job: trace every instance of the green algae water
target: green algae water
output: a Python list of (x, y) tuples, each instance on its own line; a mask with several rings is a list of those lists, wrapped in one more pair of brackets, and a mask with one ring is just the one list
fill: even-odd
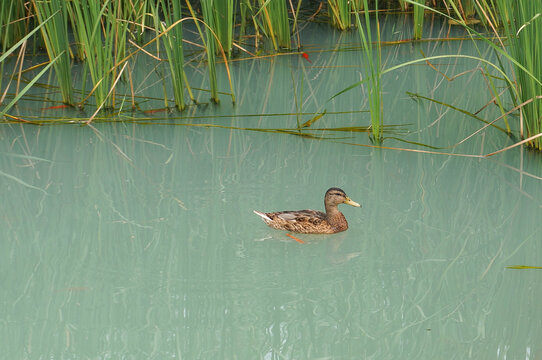
[[(491, 126), (457, 146), (453, 146), (485, 125), (436, 102), (413, 101), (407, 92), (429, 96), (475, 112), (491, 100), (476, 64), (470, 60), (452, 59), (439, 62), (439, 69), (449, 77), (468, 71), (451, 82), (429, 66), (420, 65), (393, 72), (383, 78), (385, 124), (401, 126), (384, 141), (384, 146), (430, 151), (390, 137), (441, 147), (440, 154), (372, 148), (366, 133), (353, 131), (312, 131), (311, 137), (254, 130), (296, 127), (298, 120), (307, 122), (318, 109), (328, 111), (313, 127), (329, 129), (370, 125), (362, 88), (333, 99), (327, 99), (359, 79), (359, 55), (349, 36), (313, 27), (304, 42), (320, 49), (341, 49), (333, 52), (308, 52), (312, 63), (295, 56), (237, 62), (233, 67), (238, 103), (194, 108), (182, 114), (107, 118), (90, 126), (71, 125), (43, 126), (4, 123), (0, 127), (0, 279), (0, 348), (7, 359), (539, 359), (542, 355), (542, 311), (538, 301), (542, 295), (542, 273), (536, 269), (512, 269), (513, 265), (542, 266), (540, 239), (542, 232), (542, 156), (519, 147), (487, 158), (457, 155), (485, 155), (515, 142)], [(298, 235), (304, 245), (265, 225), (252, 211), (323, 209), (324, 192), (336, 185), (363, 207), (340, 206), (351, 228), (336, 235)], [(389, 46), (382, 49), (389, 66), (418, 56), (420, 48), (428, 54), (476, 52), (470, 41)], [(16, 112), (36, 118), (82, 117), (81, 112), (48, 112), (42, 103), (21, 103)], [(483, 114), (492, 120), (500, 115), (494, 108)]]

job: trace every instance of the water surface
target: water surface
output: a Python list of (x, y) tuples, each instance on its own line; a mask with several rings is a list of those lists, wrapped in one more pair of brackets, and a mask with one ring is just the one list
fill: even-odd
[[(355, 90), (332, 100), (328, 98), (360, 78), (360, 59), (354, 33), (342, 34), (314, 27), (304, 32), (306, 48), (344, 49), (338, 52), (310, 52), (312, 64), (294, 55), (233, 63), (238, 103), (233, 107), (225, 97), (219, 106), (197, 107), (182, 114), (156, 115), (154, 126), (131, 122), (95, 123), (92, 127), (75, 125), (43, 126), (4, 124), (0, 130), (0, 189), (1, 203), (0, 268), (2, 276), (0, 343), (6, 358), (183, 359), (535, 359), (542, 356), (541, 276), (539, 270), (512, 270), (509, 265), (542, 266), (541, 259), (542, 164), (540, 155), (518, 148), (487, 158), (456, 156), (486, 154), (514, 142), (497, 130), (488, 127), (461, 145), (442, 150), (442, 155), (373, 148), (365, 132), (325, 132), (326, 140), (233, 129), (227, 127), (275, 128), (296, 126), (299, 107), (293, 99), (303, 91), (302, 121), (323, 107), (330, 113), (317, 122), (318, 127), (368, 126), (369, 118), (363, 90)], [(467, 74), (450, 82), (428, 66), (414, 66), (383, 77), (385, 123), (405, 126), (399, 138), (445, 147), (452, 146), (484, 125), (438, 104), (410, 100), (407, 90), (475, 111), (491, 99), (476, 62), (454, 59), (439, 64), (451, 76), (469, 70)], [(337, 235), (299, 235), (304, 245), (265, 225), (252, 211), (323, 209), (323, 193), (331, 186), (339, 186), (363, 208), (341, 206), (351, 229)], [(445, 53), (477, 53), (469, 41), (385, 46), (384, 53), (388, 66), (417, 57)], [(16, 111), (50, 116), (39, 104), (33, 109), (21, 105)], [(386, 146), (429, 150), (388, 138)], [(499, 112), (490, 108), (482, 116), (494, 120)], [(219, 124), (222, 128), (178, 125)], [(408, 30), (393, 28), (395, 35)]]

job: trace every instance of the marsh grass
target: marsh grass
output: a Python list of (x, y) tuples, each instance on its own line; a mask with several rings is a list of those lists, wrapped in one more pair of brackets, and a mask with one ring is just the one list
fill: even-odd
[[(425, 10), (421, 7), (417, 6), (414, 6), (413, 17), (414, 25), (413, 38), (417, 40), (422, 39), (423, 33), (424, 14)], [(425, 2), (425, 0), (415, 0), (419, 3)]]
[[(75, 0), (70, 2), (71, 23), (76, 39), (80, 41), (81, 54), (84, 58), (93, 87), (89, 95), (94, 95), (97, 105), (106, 109), (115, 107), (115, 92), (113, 84), (116, 84), (118, 72), (121, 65), (118, 61), (125, 58), (126, 52), (126, 35), (128, 23), (120, 19), (121, 3), (106, 1), (101, 6), (100, 2), (88, 0)], [(83, 90), (86, 84), (83, 80)]]
[[(542, 101), (539, 97), (542, 93), (542, 47), (541, 43), (542, 25), (542, 3), (537, 1), (517, 0), (512, 7), (509, 1), (499, 0), (497, 2), (505, 35), (509, 42), (509, 53), (515, 61), (513, 65), (517, 89), (512, 94), (516, 94), (515, 103), (524, 105), (519, 109), (521, 118), (520, 135), (523, 139), (539, 135), (542, 130)], [(542, 137), (537, 137), (527, 142), (528, 146), (538, 150), (542, 150)], [(513, 21), (507, 21), (509, 15), (512, 16)], [(511, 10), (511, 14), (507, 13)]]
[[(216, 35), (214, 31), (217, 27), (213, 6), (214, 0), (202, 0), (201, 4), (204, 23), (207, 25), (205, 29), (205, 36), (204, 44), (208, 60), (208, 64), (209, 81), (211, 92), (211, 98), (214, 103), (219, 103), (218, 89), (216, 67), (217, 40), (214, 39)], [(202, 42), (204, 37), (202, 36)]]
[(380, 30), (378, 16), (378, 5), (375, 3), (376, 8), (374, 13), (375, 35), (371, 27), (372, 23), (367, 0), (363, 0), (364, 10), (364, 22), (362, 25), (357, 9), (354, 9), (357, 28), (363, 51), (361, 52), (363, 68), (364, 81), (367, 87), (368, 101), (371, 120), (371, 127), (372, 133), (371, 140), (378, 145), (382, 142), (383, 134), (383, 109), (381, 87), (381, 57)]
[(264, 30), (271, 40), (274, 50), (276, 51), (280, 49), (291, 49), (291, 39), (287, 3), (283, 0), (259, 0), (260, 8), (257, 14), (261, 14), (261, 21)]
[(47, 18), (52, 17), (41, 29), (42, 37), (45, 43), (47, 52), (50, 60), (58, 58), (53, 67), (61, 91), (63, 103), (73, 105), (73, 92), (71, 71), (70, 50), (68, 35), (68, 29), (67, 6), (65, 1), (61, 0), (50, 0), (48, 1), (34, 0), (32, 2), (39, 22), (42, 23)]
[[(59, 54), (56, 58), (52, 59), (36, 76), (34, 76), (22, 90), (17, 92), (16, 94), (6, 106), (0, 110), (0, 117), (15, 118), (8, 115), (7, 113), (15, 104), (20, 99), (25, 95), (28, 91), (55, 63), (62, 54)], [(4, 52), (0, 57), (0, 64), (3, 65), (6, 58), (20, 48), (23, 50), (27, 42), (34, 34), (42, 29), (57, 13), (51, 15), (23, 37), (16, 43)], [(5, 91), (7, 92), (9, 87), (9, 83)], [(22, 65), (22, 57), (19, 58)], [(2, 93), (2, 100), (4, 96)], [(1, 104), (4, 101), (0, 101)]]
[[(522, 1), (512, 3), (506, 0), (500, 0), (497, 5), (502, 15), (501, 22), (504, 26), (505, 37), (510, 40), (510, 51), (504, 44), (495, 22), (495, 14), (489, 12), (489, 6), (476, 8), (485, 16), (484, 23), (494, 31), (497, 37), (497, 42), (472, 28), (468, 19), (468, 11), (458, 3), (453, 1), (449, 2), (453, 14), (457, 19), (412, 0), (404, 0), (415, 5), (434, 12), (462, 26), (470, 35), (474, 39), (481, 40), (492, 48), (497, 55), (497, 61), (493, 63), (486, 61), (481, 54), (478, 58), (486, 76), (493, 99), (498, 106), (502, 115), (492, 122), (504, 119), (506, 130), (510, 135), (510, 128), (507, 121), (507, 116), (512, 112), (519, 110), (520, 115), (519, 134), (523, 140), (502, 150), (508, 149), (523, 144), (541, 151), (541, 115), (540, 100), (542, 88), (542, 67), (539, 60), (542, 53), (540, 45), (540, 36), (542, 29), (542, 21), (537, 21), (542, 10), (542, 4), (538, 2)], [(502, 99), (502, 94), (493, 80), (499, 78), (504, 82), (514, 106), (512, 110), (506, 111), (504, 105), (507, 99)], [(498, 78), (491, 73), (495, 70), (499, 72)], [(509, 75), (509, 64), (515, 70)], [(451, 57), (470, 57), (459, 55), (447, 55)]]
[(232, 54), (233, 34), (233, 30), (235, 26), (234, 22), (235, 0), (213, 0), (213, 14), (215, 27), (214, 30), (222, 47), (228, 58), (230, 58)]
[[(162, 42), (168, 59), (168, 63), (170, 71), (174, 97), (176, 107), (181, 111), (185, 109), (184, 90), (185, 86), (189, 88), (184, 72), (184, 56), (182, 40), (182, 24), (178, 23), (165, 34), (162, 38)], [(178, 2), (173, 2), (171, 8), (164, 0), (160, 0), (156, 7), (152, 5), (152, 12), (155, 29), (161, 33), (168, 29), (175, 23), (175, 19), (181, 19), (181, 8)], [(163, 14), (165, 26), (160, 20), (159, 13)]]
[[(352, 21), (351, 14), (352, 10), (351, 1), (347, 0), (328, 0), (328, 4), (329, 14), (330, 15), (332, 24), (340, 30), (345, 30), (349, 29), (352, 25)], [(358, 11), (361, 10), (358, 6)]]
[[(25, 18), (24, 13), (24, 6), (23, 2), (15, 1), (0, 1), (0, 42), (2, 54), (4, 54), (15, 47), (16, 43), (20, 41), (23, 38), (29, 38), (26, 36), (30, 31), (27, 26), (27, 21), (21, 21), (20, 19)], [(0, 74), (4, 74), (4, 61), (0, 61)], [(3, 77), (0, 75), (0, 90), (2, 87), (2, 83)], [(0, 99), (0, 105), (2, 102), (0, 97)]]
[(0, 1), (0, 30), (2, 33), (0, 37), (0, 41), (3, 51), (7, 50), (13, 46), (30, 32), (29, 19), (26, 15), (27, 10), (23, 1)]
[[(0, 4), (0, 16), (3, 32), (0, 38), (4, 52), (12, 42), (26, 32), (29, 21), (27, 16), (34, 16), (42, 34), (33, 44), (44, 44), (59, 83), (63, 101), (73, 103), (74, 91), (71, 76), (70, 51), (76, 50), (73, 56), (83, 60), (85, 72), (82, 78), (82, 106), (93, 96), (98, 109), (118, 107), (116, 86), (123, 80), (121, 73), (130, 59), (126, 46), (128, 39), (143, 40), (145, 31), (153, 27), (157, 34), (155, 42), (160, 38), (167, 56), (176, 107), (180, 110), (185, 109), (184, 95), (187, 91), (194, 100), (185, 72), (185, 53), (182, 43), (184, 34), (180, 24), (183, 20), (179, 3), (162, 0), (154, 3), (147, 0), (139, 2), (115, 0), (76, 0), (65, 2), (58, 0), (31, 0), (32, 7), (26, 8), (17, 1), (5, 1)], [(494, 48), (499, 57), (495, 64), (481, 63), (491, 97), (500, 109), (507, 133), (511, 131), (506, 119), (509, 112), (505, 106), (510, 100), (503, 95), (502, 84), (506, 86), (514, 107), (518, 109), (522, 120), (520, 127), (521, 135), (531, 147), (540, 149), (541, 113), (540, 103), (542, 71), (539, 60), (542, 56), (538, 39), (542, 31), (539, 2), (527, 1), (514, 2), (502, 0), (447, 0), (443, 2), (447, 10), (438, 11), (426, 5), (436, 3), (420, 0), (403, 0), (399, 3), (404, 11), (414, 4), (415, 20), (414, 38), (421, 38), (422, 34), (424, 10), (432, 10), (463, 26), (473, 37), (481, 39)], [(227, 58), (232, 56), (232, 49), (248, 43), (247, 39), (253, 38), (256, 50), (263, 37), (277, 51), (291, 48), (291, 37), (296, 28), (302, 1), (284, 0), (203, 0), (200, 3), (204, 19), (186, 3), (200, 34), (207, 56), (198, 56), (198, 66), (205, 63), (209, 76), (209, 84), (212, 101), (219, 102), (217, 54), (223, 57), (230, 78)], [(378, 17), (378, 1), (371, 12), (360, 13), (361, 8), (368, 9), (369, 0), (328, 0), (328, 14), (339, 29), (351, 28), (353, 15), (363, 49), (362, 56), (362, 80), (357, 84), (366, 88), (371, 120), (371, 140), (381, 144), (384, 132), (381, 76), (385, 73), (382, 67), (380, 32)], [(469, 27), (475, 15), (492, 31), (499, 35), (499, 44)], [(298, 116), (297, 128), (311, 127), (326, 111), (318, 113), (304, 124)], [(67, 35), (68, 20), (76, 41), (69, 45)], [(240, 25), (234, 22), (237, 4), (240, 12)], [(296, 105), (298, 113), (302, 112), (302, 93)], [(509, 49), (504, 47), (504, 38), (508, 39)], [(164, 92), (169, 88), (163, 76)], [(233, 88), (230, 77), (231, 96), (234, 102)], [(504, 32), (500, 33), (499, 24), (504, 24)], [(500, 69), (498, 76), (494, 76), (495, 67)], [(91, 87), (86, 86), (87, 77), (92, 83)], [(253, 34), (246, 35), (252, 25)], [(50, 14), (57, 14), (46, 22)], [(140, 52), (147, 44), (133, 53)], [(511, 76), (510, 65), (514, 70)]]

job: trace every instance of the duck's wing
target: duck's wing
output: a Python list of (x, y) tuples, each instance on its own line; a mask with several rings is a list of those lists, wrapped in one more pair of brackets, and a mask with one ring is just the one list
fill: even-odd
[(254, 210), (253, 212), (262, 218), (266, 223), (277, 222), (291, 222), (295, 223), (298, 222), (302, 223), (305, 222), (316, 223), (318, 224), (325, 220), (325, 213), (319, 211), (311, 210), (284, 211), (278, 212), (274, 212), (266, 213)]
[(269, 226), (276, 229), (300, 233), (333, 233), (334, 231), (330, 224), (326, 220), (326, 214), (322, 212), (313, 210), (300, 210), (296, 211), (285, 211), (268, 213), (264, 213), (257, 211), (253, 211)]
[(311, 210), (300, 210), (296, 211), (290, 211), (276, 212), (267, 215), (272, 219), (278, 218), (285, 221), (297, 222), (301, 222), (319, 223), (323, 220), (325, 220), (325, 214), (319, 211)]

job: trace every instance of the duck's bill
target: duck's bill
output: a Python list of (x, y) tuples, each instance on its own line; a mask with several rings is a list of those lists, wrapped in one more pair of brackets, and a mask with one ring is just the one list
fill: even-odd
[(346, 204), (356, 207), (360, 207), (362, 206), (358, 203), (353, 201), (349, 198), (347, 197), (345, 201), (343, 202)]

